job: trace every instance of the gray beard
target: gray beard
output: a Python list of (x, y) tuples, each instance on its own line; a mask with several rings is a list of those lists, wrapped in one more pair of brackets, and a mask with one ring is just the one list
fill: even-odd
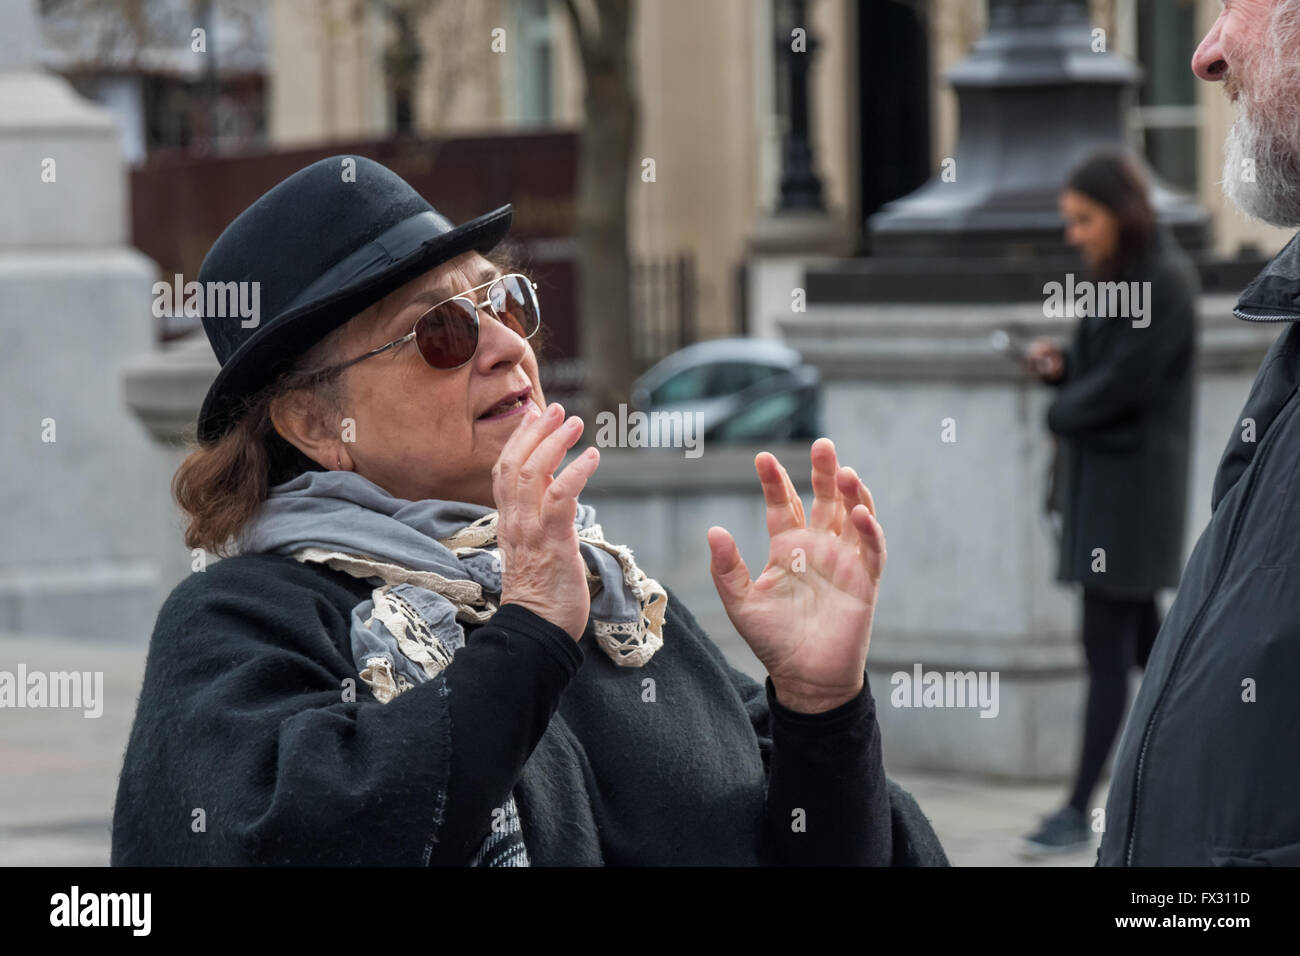
[[(1243, 104), (1226, 141), (1223, 186), (1226, 196), (1246, 215), (1277, 226), (1300, 227), (1300, 144), (1292, 143), (1276, 129), (1261, 131), (1256, 121), (1249, 116), (1247, 104)], [(1247, 160), (1253, 160), (1253, 182), (1246, 179)]]
[[(1300, 43), (1300, 4), (1290, 0), (1275, 7), (1268, 30), (1269, 47), (1247, 71), (1252, 75), (1247, 89), (1240, 89), (1237, 102), (1238, 113), (1225, 144), (1223, 188), (1228, 198), (1246, 215), (1283, 228), (1300, 226), (1300, 65), (1296, 60), (1296, 50)], [(1253, 165), (1253, 182), (1245, 177)]]

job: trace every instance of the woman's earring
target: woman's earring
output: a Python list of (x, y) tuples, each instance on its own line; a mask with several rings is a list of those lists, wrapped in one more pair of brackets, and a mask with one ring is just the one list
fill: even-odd
[(341, 454), (336, 456), (336, 467), (338, 470), (342, 470), (341, 459)]

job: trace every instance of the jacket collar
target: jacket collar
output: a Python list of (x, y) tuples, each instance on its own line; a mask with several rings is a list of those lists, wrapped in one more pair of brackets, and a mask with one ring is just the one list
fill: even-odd
[(1300, 320), (1300, 233), (1297, 233), (1251, 282), (1242, 293), (1232, 313), (1239, 319), (1259, 322)]

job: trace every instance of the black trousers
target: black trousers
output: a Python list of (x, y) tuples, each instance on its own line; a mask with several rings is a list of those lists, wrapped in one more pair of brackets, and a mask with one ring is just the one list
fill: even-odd
[(1079, 766), (1069, 805), (1087, 816), (1089, 804), (1103, 767), (1121, 727), (1127, 703), (1129, 669), (1135, 665), (1144, 669), (1161, 623), (1154, 595), (1122, 598), (1085, 588), (1082, 605), (1082, 633), (1089, 678)]

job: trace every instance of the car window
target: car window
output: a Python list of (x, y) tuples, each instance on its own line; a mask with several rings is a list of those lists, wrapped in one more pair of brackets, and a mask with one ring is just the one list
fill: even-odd
[(651, 405), (658, 405), (697, 400), (709, 395), (709, 379), (714, 367), (710, 365), (701, 365), (684, 370), (669, 378), (651, 393)]
[(724, 362), (713, 365), (714, 374), (709, 384), (709, 396), (730, 395), (743, 390), (759, 382), (778, 374), (781, 370), (769, 365), (741, 362)]
[(715, 440), (733, 441), (773, 439), (787, 437), (792, 425), (792, 420), (800, 406), (800, 397), (798, 392), (785, 392), (765, 397), (756, 401), (741, 412), (717, 427), (713, 436)]

